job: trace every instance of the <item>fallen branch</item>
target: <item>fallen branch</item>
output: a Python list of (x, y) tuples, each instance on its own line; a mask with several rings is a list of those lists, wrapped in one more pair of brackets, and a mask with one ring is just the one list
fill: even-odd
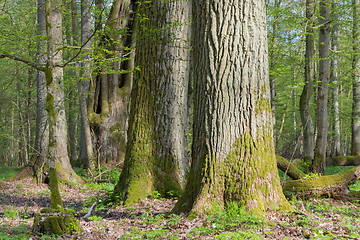
[(312, 178), (303, 179), (284, 182), (283, 189), (284, 192), (290, 192), (306, 197), (316, 196), (320, 196), (325, 195), (331, 197), (342, 197), (349, 193), (348, 187), (357, 181), (360, 175), (360, 166), (359, 166), (337, 174)]
[(329, 166), (356, 166), (360, 165), (360, 156), (336, 156), (332, 157), (327, 157), (326, 160), (326, 164)]
[(276, 155), (277, 165), (277, 167), (281, 170), (292, 179), (295, 180), (301, 179), (305, 177), (306, 176), (302, 171), (298, 169), (295, 165), (284, 158), (280, 156)]

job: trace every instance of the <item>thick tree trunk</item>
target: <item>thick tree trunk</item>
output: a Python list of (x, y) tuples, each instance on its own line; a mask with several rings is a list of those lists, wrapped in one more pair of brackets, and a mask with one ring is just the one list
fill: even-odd
[(230, 202), (234, 201), (253, 213), (261, 215), (268, 209), (279, 208), (283, 210), (291, 208), (283, 195), (276, 166), (275, 152), (273, 143), (272, 120), (268, 71), (265, 1), (258, 1), (201, 0), (192, 2), (192, 75), (194, 79), (194, 125), (192, 153), (192, 163), (190, 173), (185, 191), (172, 212), (188, 212), (201, 213), (211, 209), (215, 205), (223, 206)]
[[(46, 97), (46, 110), (48, 114), (49, 128), (49, 138), (48, 153), (47, 157), (49, 162), (49, 173), (50, 183), (49, 183), (51, 194), (51, 209), (63, 209), (63, 205), (58, 187), (58, 182), (57, 165), (57, 157), (58, 145), (57, 143), (59, 138), (57, 126), (59, 113), (56, 108), (56, 96), (58, 93), (56, 88), (60, 81), (62, 80), (59, 69), (54, 66), (62, 61), (62, 51), (56, 51), (56, 47), (59, 47), (60, 39), (62, 40), (61, 26), (62, 26), (60, 5), (62, 4), (59, 0), (53, 1), (49, 0), (45, 0), (46, 31), (47, 37), (47, 62), (45, 71), (46, 79), (47, 96)], [(60, 28), (60, 32), (56, 29), (53, 28)]]
[[(50, 58), (52, 66), (46, 71), (51, 71), (51, 74), (47, 72), (47, 92), (46, 106), (48, 113), (55, 114), (56, 122), (52, 123), (55, 125), (50, 125), (50, 119), (49, 122), (49, 131), (55, 131), (56, 141), (51, 140), (51, 136), (49, 134), (49, 149), (51, 148), (53, 152), (48, 154), (52, 154), (56, 165), (56, 169), (58, 176), (61, 180), (75, 182), (82, 182), (82, 180), (73, 170), (70, 164), (69, 156), (67, 148), (67, 124), (65, 112), (64, 96), (63, 68), (55, 66), (63, 61), (62, 54), (62, 13), (61, 0), (55, 0), (51, 2), (52, 11), (51, 9), (51, 26), (47, 33), (48, 37), (51, 36), (52, 40), (51, 52), (49, 53), (48, 62)], [(54, 102), (53, 110), (51, 104), (49, 106), (49, 98), (52, 98)], [(52, 84), (49, 87), (49, 74), (53, 77)], [(57, 146), (50, 146), (52, 141)], [(51, 129), (52, 126), (55, 129)]]
[(306, 0), (306, 19), (307, 23), (306, 34), (306, 41), (305, 64), (305, 83), (300, 99), (300, 115), (302, 123), (303, 133), (303, 156), (306, 163), (310, 164), (314, 156), (314, 149), (315, 145), (314, 140), (315, 139), (314, 134), (313, 121), (311, 115), (311, 110), (310, 105), (313, 92), (314, 82), (314, 75), (315, 67), (314, 63), (315, 51), (315, 41), (313, 25), (314, 23), (315, 5), (314, 0)]
[(341, 173), (313, 178), (305, 179), (290, 181), (285, 182), (283, 188), (284, 192), (292, 192), (304, 197), (311, 197), (315, 196), (319, 197), (325, 195), (329, 197), (342, 197), (349, 192), (348, 187), (352, 184), (356, 182), (360, 175), (360, 167), (356, 167)]
[(360, 155), (360, 55), (359, 57), (360, 51), (359, 41), (360, 31), (360, 21), (359, 17), (360, 9), (360, 0), (353, 0), (353, 40), (354, 38), (353, 49), (354, 52), (353, 57), (353, 99), (352, 122), (352, 138), (351, 151), (351, 155)]
[[(130, 53), (125, 49), (132, 46), (131, 38), (132, 22), (130, 18), (132, 4), (130, 0), (115, 0), (111, 9), (104, 31), (104, 35), (100, 43), (100, 48), (105, 49), (99, 54), (103, 55), (103, 59), (99, 59), (107, 64), (100, 63), (94, 76), (96, 76), (94, 85), (90, 89), (94, 93), (89, 100), (89, 116), (90, 126), (94, 135), (94, 142), (97, 158), (102, 164), (111, 161), (121, 161), (124, 159), (126, 140), (126, 134), (128, 115), (128, 109), (131, 86), (131, 77), (126, 76), (127, 74), (120, 75), (121, 70), (128, 70), (122, 68), (121, 64), (125, 62), (124, 56)], [(119, 58), (119, 61), (113, 61), (114, 58)]]
[[(147, 16), (149, 20), (141, 24), (141, 19), (137, 19), (137, 36), (135, 64), (141, 68), (134, 74), (134, 84), (131, 96), (131, 113), (129, 121), (128, 141), (124, 167), (118, 184), (115, 190), (115, 195), (122, 195), (125, 204), (131, 204), (152, 194), (153, 189), (165, 195), (168, 191), (174, 191), (178, 194), (182, 191), (188, 166), (188, 159), (186, 149), (186, 142), (188, 81), (189, 49), (186, 43), (190, 33), (189, 22), (189, 2), (180, 0), (168, 2), (157, 1), (149, 3), (140, 3), (138, 11), (139, 15)], [(158, 31), (150, 34), (145, 29), (155, 29)]]
[(325, 169), (326, 163), (325, 159), (326, 155), (327, 138), (328, 132), (328, 113), (327, 109), (328, 91), (328, 84), (330, 76), (329, 54), (330, 40), (330, 0), (320, 0), (320, 20), (319, 47), (319, 80), (317, 96), (317, 114), (318, 118), (317, 125), (317, 136), (315, 149), (314, 153), (314, 157), (311, 168), (312, 172), (315, 172), (325, 174)]

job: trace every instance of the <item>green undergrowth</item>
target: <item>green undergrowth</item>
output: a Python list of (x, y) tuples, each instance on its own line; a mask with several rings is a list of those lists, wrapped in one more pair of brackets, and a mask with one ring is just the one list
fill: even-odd
[(20, 223), (20, 224), (16, 226), (12, 226), (9, 224), (5, 224), (7, 223), (3, 224), (0, 224), (0, 239), (4, 240), (13, 239), (28, 239), (26, 235), (28, 233), (30, 225), (28, 225), (24, 223)]
[(5, 181), (9, 179), (9, 178), (14, 176), (18, 173), (24, 169), (24, 167), (10, 166), (0, 166), (0, 181)]
[[(190, 237), (200, 237), (208, 235), (216, 235), (220, 239), (230, 239), (227, 237), (235, 238), (240, 237), (244, 237), (249, 235), (252, 239), (261, 239), (259, 235), (252, 230), (259, 228), (264, 228), (267, 223), (263, 219), (245, 211), (244, 207), (240, 207), (238, 203), (234, 202), (230, 202), (225, 209), (219, 206), (214, 206), (214, 208), (210, 211), (205, 219), (203, 226), (193, 229), (190, 233)], [(239, 232), (240, 227), (244, 232)], [(245, 227), (246, 229), (242, 229)]]

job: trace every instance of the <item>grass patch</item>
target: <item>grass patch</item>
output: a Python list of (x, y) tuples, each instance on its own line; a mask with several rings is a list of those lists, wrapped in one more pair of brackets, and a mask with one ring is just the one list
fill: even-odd
[(24, 169), (24, 167), (12, 166), (0, 166), (0, 181), (5, 181), (9, 179), (9, 178), (14, 176), (18, 173)]

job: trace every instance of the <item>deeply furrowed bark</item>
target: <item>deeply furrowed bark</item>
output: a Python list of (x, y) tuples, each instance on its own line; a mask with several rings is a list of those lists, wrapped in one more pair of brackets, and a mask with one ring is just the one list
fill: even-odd
[(187, 124), (187, 112), (188, 60), (189, 50), (186, 42), (189, 30), (188, 19), (189, 7), (187, 1), (177, 0), (168, 2), (156, 1), (149, 3), (141, 2), (138, 6), (137, 16), (145, 16), (149, 19), (143, 22), (138, 17), (136, 28), (137, 33), (135, 65), (140, 67), (139, 71), (135, 72), (133, 89), (131, 95), (131, 113), (129, 121), (128, 142), (123, 171), (115, 190), (114, 199), (120, 195), (126, 205), (136, 202), (151, 194), (154, 189), (164, 195), (171, 191), (179, 194), (182, 190), (184, 184), (188, 161), (186, 150), (185, 132)]
[(194, 122), (192, 154), (192, 164), (189, 179), (184, 193), (174, 208), (172, 212), (188, 212), (201, 213), (211, 209), (215, 205), (224, 205), (232, 201), (236, 201), (250, 211), (260, 215), (264, 214), (265, 210), (277, 207), (284, 210), (290, 207), (282, 192), (276, 166), (272, 132), (272, 116), (270, 102), (265, 15), (265, 1), (256, 1), (200, 0), (192, 3), (192, 75), (194, 79)]

